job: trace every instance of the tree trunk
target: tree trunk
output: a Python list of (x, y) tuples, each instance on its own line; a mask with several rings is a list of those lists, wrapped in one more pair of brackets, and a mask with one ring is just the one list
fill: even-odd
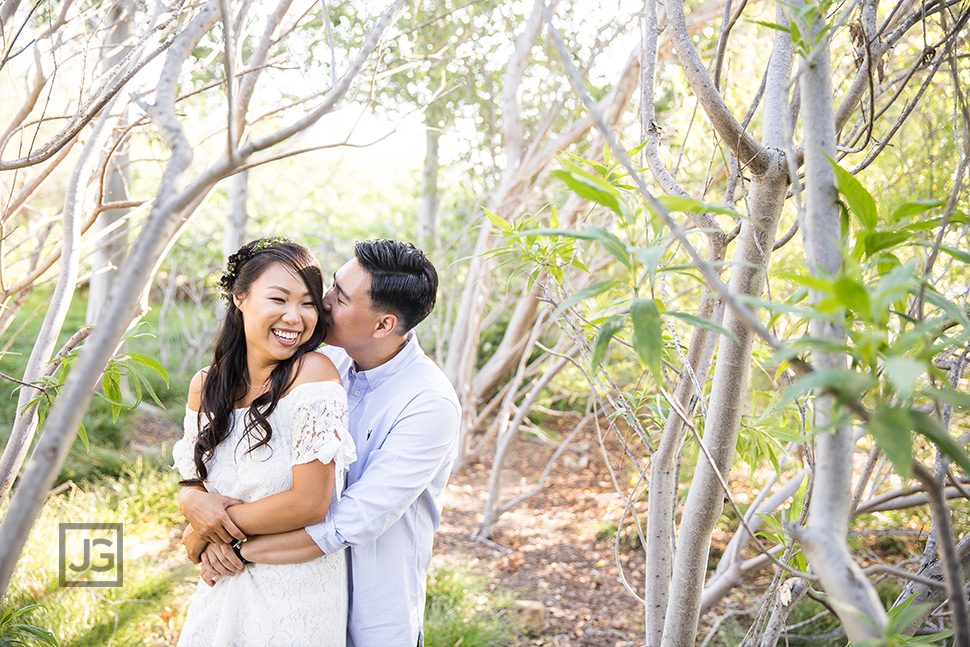
[(439, 246), (438, 223), (439, 200), (438, 191), (438, 143), (441, 134), (439, 130), (426, 123), (425, 127), (426, 135), (426, 147), (421, 186), (421, 193), (418, 212), (418, 231), (419, 247), (429, 254), (434, 255)]
[(248, 171), (243, 171), (228, 179), (228, 221), (223, 246), (224, 257), (227, 258), (238, 250), (247, 240), (246, 228), (248, 220), (247, 202), (248, 194)]
[[(834, 605), (851, 641), (881, 638), (889, 622), (876, 591), (850, 555), (846, 541), (852, 492), (854, 434), (851, 426), (844, 424), (833, 427), (837, 418), (835, 397), (824, 393), (815, 393), (813, 429), (817, 432), (817, 454), (814, 486), (806, 529), (792, 529), (825, 589), (839, 604)], [(829, 38), (825, 35), (808, 58), (802, 58), (799, 81), (803, 111), (804, 141), (811, 143), (805, 147), (805, 249), (810, 272), (823, 277), (838, 276), (842, 263), (840, 218), (835, 174), (828, 161), (836, 157), (836, 137), (832, 90), (832, 75), (829, 51)], [(837, 343), (844, 342), (845, 329), (817, 316), (810, 321), (810, 334), (817, 339), (830, 339)], [(813, 363), (816, 370), (846, 368), (844, 353), (813, 353)], [(812, 11), (815, 20), (808, 27), (812, 36), (819, 37), (823, 18)], [(814, 305), (826, 296), (812, 289), (809, 298)]]
[[(126, 217), (130, 208), (104, 210), (95, 221), (95, 233), (96, 247), (92, 257), (92, 273), (89, 283), (89, 290), (85, 321), (89, 325), (94, 325), (117, 279), (116, 269), (127, 246), (127, 236), (113, 229)], [(104, 43), (104, 50), (114, 50), (102, 58), (102, 72), (107, 73), (125, 57), (128, 50), (122, 46), (131, 36), (135, 8), (133, 3), (119, 0), (110, 7), (106, 23), (113, 25)], [(128, 201), (128, 160), (127, 146), (124, 142), (112, 156), (108, 165), (101, 199), (104, 203)], [(123, 107), (117, 123), (118, 130), (123, 130), (128, 125)]]

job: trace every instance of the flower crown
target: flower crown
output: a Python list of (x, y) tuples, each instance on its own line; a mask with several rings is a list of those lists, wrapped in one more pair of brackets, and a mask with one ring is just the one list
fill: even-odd
[(243, 265), (256, 254), (275, 245), (285, 243), (292, 243), (291, 239), (281, 236), (265, 237), (244, 245), (236, 252), (228, 257), (226, 267), (218, 283), (221, 295), (231, 302), (233, 288)]

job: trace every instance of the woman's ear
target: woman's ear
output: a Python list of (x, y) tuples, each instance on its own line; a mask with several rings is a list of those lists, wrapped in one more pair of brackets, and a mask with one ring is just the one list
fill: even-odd
[(239, 295), (233, 294), (231, 295), (234, 305), (238, 308), (240, 308), (240, 305), (243, 299)]

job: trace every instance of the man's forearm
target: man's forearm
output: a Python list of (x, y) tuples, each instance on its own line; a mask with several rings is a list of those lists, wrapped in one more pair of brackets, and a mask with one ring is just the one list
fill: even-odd
[(323, 552), (304, 529), (299, 529), (290, 532), (252, 537), (241, 545), (241, 553), (246, 560), (256, 563), (265, 564), (282, 564), (303, 563), (322, 556)]

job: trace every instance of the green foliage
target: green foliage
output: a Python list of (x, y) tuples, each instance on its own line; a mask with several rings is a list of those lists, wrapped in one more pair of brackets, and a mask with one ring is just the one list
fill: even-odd
[(57, 646), (57, 640), (51, 632), (33, 625), (22, 617), (36, 609), (45, 607), (38, 604), (31, 604), (17, 609), (6, 608), (0, 616), (0, 647), (26, 647), (32, 644)]
[(884, 636), (876, 639), (871, 639), (850, 643), (850, 647), (907, 647), (939, 645), (944, 640), (953, 634), (952, 629), (932, 634), (917, 636), (908, 636), (902, 634), (908, 626), (919, 619), (922, 614), (930, 605), (912, 605), (915, 594), (887, 612), (889, 623)]
[[(970, 474), (970, 458), (935, 418), (913, 408), (926, 401), (945, 402), (964, 407), (970, 404), (970, 399), (950, 386), (944, 373), (932, 362), (945, 348), (958, 347), (970, 339), (970, 322), (964, 309), (936, 290), (918, 268), (915, 259), (903, 263), (899, 257), (906, 248), (927, 244), (911, 232), (912, 219), (941, 204), (932, 200), (902, 204), (888, 217), (880, 217), (876, 201), (860, 181), (832, 161), (845, 212), (861, 226), (849, 229), (843, 240), (845, 262), (838, 275), (832, 277), (786, 273), (778, 274), (821, 295), (815, 309), (800, 311), (806, 319), (820, 318), (845, 327), (847, 338), (844, 343), (806, 337), (796, 340), (776, 357), (781, 362), (799, 353), (834, 352), (848, 356), (849, 367), (814, 371), (797, 380), (786, 397), (791, 398), (810, 391), (827, 391), (862, 417), (866, 427), (903, 477), (911, 476), (914, 433), (926, 438)], [(918, 319), (910, 303), (920, 304), (930, 313)], [(954, 254), (954, 263), (970, 261)], [(869, 411), (861, 414), (860, 403)]]
[(459, 644), (465, 647), (507, 647), (515, 643), (516, 632), (505, 615), (495, 613), (484, 591), (483, 580), (467, 572), (448, 569), (439, 569), (429, 575), (425, 616), (425, 646), (430, 647), (452, 647)]

